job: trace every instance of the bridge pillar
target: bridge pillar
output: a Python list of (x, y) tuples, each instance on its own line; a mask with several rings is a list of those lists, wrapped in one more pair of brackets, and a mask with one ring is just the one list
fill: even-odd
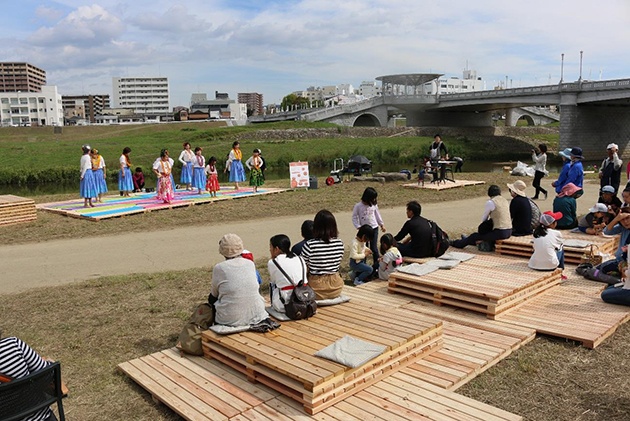
[(451, 111), (412, 111), (408, 110), (406, 113), (407, 126), (431, 126), (454, 127), (492, 127), (492, 116), (491, 112), (473, 112)]
[(630, 106), (622, 105), (568, 105), (561, 105), (560, 132), (559, 146), (560, 150), (571, 147), (578, 147), (582, 148), (586, 160), (600, 160), (606, 156), (606, 146), (610, 143), (615, 143), (619, 145), (620, 158), (630, 158)]

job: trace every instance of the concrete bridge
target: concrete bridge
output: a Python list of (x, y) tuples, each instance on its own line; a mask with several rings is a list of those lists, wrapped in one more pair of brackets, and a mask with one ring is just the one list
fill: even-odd
[[(493, 114), (506, 113), (506, 125), (516, 125), (517, 120), (522, 117), (534, 124), (545, 124), (560, 120), (560, 148), (580, 146), (589, 158), (598, 158), (604, 155), (606, 143), (614, 142), (619, 144), (622, 156), (630, 157), (630, 79), (599, 81), (585, 81), (542, 86), (451, 94), (426, 94), (426, 84), (436, 80), (440, 75), (428, 74), (387, 75), (377, 78), (383, 82), (383, 96), (352, 104), (314, 110), (302, 110), (301, 119), (309, 121), (327, 121), (346, 126), (389, 126), (393, 115), (404, 111), (408, 126), (484, 127), (493, 125)], [(560, 106), (560, 115), (538, 107), (550, 105)]]

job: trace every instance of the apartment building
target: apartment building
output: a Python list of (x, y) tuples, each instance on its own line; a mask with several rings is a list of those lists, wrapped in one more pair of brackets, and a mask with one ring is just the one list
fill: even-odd
[(248, 109), (252, 110), (253, 115), (262, 115), (264, 106), (263, 105), (263, 94), (257, 93), (238, 93), (238, 103), (246, 104)]
[(110, 109), (110, 96), (106, 94), (104, 95), (62, 95), (62, 102), (65, 115), (72, 114), (69, 110), (76, 109), (76, 107), (82, 106), (84, 110), (84, 114), (83, 117), (93, 123), (95, 122), (95, 116), (103, 114), (103, 109)]
[(0, 62), (0, 92), (40, 92), (42, 87), (46, 84), (46, 72), (43, 70), (28, 63)]
[(168, 78), (164, 77), (112, 77), (113, 95), (112, 99), (114, 108), (133, 108), (139, 114), (165, 114), (169, 112), (169, 91)]
[(63, 126), (64, 120), (62, 101), (62, 97), (58, 92), (56, 86), (48, 86), (46, 85), (41, 87), (41, 92), (0, 92), (0, 125), (5, 126)]

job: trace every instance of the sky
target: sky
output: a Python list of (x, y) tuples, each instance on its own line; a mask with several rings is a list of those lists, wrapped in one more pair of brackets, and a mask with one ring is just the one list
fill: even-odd
[(112, 94), (111, 78), (117, 76), (165, 76), (169, 78), (171, 107), (189, 104), (191, 92), (206, 92), (212, 98), (215, 91), (228, 92), (233, 99), (238, 92), (263, 92), (265, 103), (279, 102), (284, 95), (307, 87), (350, 83), (357, 87), (363, 81), (389, 74), (431, 72), (460, 77), (466, 64), (485, 80), (489, 89), (507, 76), (512, 87), (558, 83), (560, 76), (560, 55), (565, 54), (564, 81), (578, 80), (580, 51), (584, 51), (583, 79), (630, 78), (630, 0), (567, 0), (515, 2), (477, 1), (343, 0), (260, 1), (176, 0), (0, 0), (0, 61), (26, 61), (47, 71), (48, 84), (57, 85), (62, 94)]

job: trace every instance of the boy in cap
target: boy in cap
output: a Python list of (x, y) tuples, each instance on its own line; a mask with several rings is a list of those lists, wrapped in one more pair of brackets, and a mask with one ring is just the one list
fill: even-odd
[(607, 147), (607, 158), (603, 160), (602, 164), (599, 170), (600, 185), (602, 189), (606, 186), (612, 186), (614, 190), (614, 195), (618, 192), (622, 167), (622, 161), (618, 156), (618, 145), (614, 143), (610, 143)]
[(603, 187), (602, 186), (599, 202), (604, 204), (608, 207), (610, 212), (616, 215), (619, 211), (622, 206), (622, 202), (616, 195), (614, 187), (609, 185), (607, 185)]
[(578, 227), (581, 232), (592, 235), (601, 235), (605, 226), (607, 225), (608, 220), (607, 216), (608, 208), (605, 204), (598, 203), (589, 209), (589, 213), (579, 218), (578, 223)]

